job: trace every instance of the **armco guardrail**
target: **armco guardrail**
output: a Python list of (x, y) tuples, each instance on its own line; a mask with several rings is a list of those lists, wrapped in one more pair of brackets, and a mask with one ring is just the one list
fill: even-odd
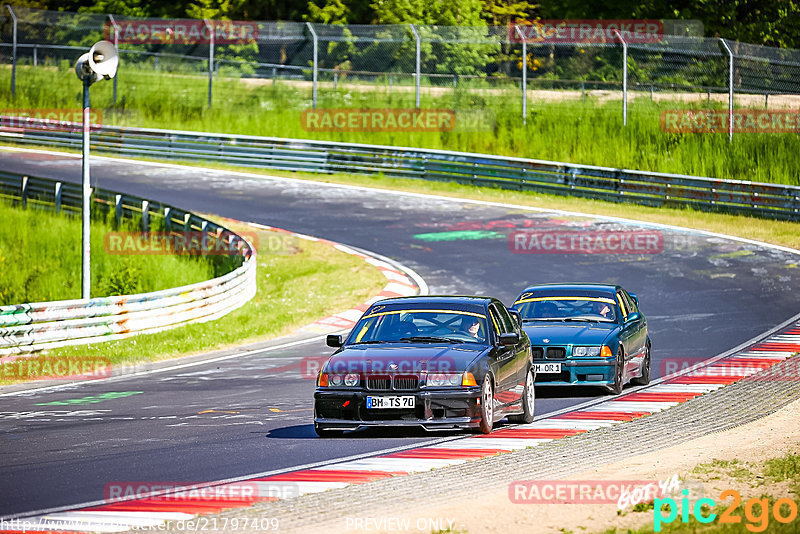
[[(221, 239), (227, 250), (238, 250), (238, 267), (225, 275), (200, 283), (148, 293), (87, 299), (0, 306), (0, 356), (8, 357), (49, 348), (119, 339), (141, 333), (151, 333), (188, 323), (214, 320), (241, 306), (253, 297), (256, 290), (256, 250), (246, 239), (223, 227), (196, 215), (165, 204), (95, 188), (92, 193), (93, 211), (100, 209), (112, 210), (118, 220), (140, 215), (143, 232), (155, 227), (168, 232), (188, 231), (199, 232), (209, 247), (215, 247)], [(79, 212), (81, 208), (81, 189), (78, 185), (0, 171), (0, 196), (27, 205), (37, 204), (65, 211)]]
[[(124, 156), (176, 160), (221, 162), (240, 166), (321, 173), (382, 173), (386, 175), (431, 180), (445, 180), (473, 184), (658, 206), (668, 205), (800, 221), (800, 187), (620, 169), (527, 159), (425, 149), (209, 133), (102, 126), (93, 127), (92, 150)], [(0, 130), (0, 139), (22, 144), (72, 148), (80, 148), (80, 125), (72, 123), (55, 123), (40, 119), (1, 118), (3, 126)]]

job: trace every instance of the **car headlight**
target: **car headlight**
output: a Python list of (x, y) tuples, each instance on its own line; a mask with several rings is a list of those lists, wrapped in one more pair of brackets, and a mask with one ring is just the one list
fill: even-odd
[(321, 373), (318, 380), (318, 385), (321, 387), (340, 387), (344, 386), (349, 387), (353, 387), (358, 386), (360, 382), (360, 376), (356, 373), (349, 373), (344, 375), (338, 374)]
[(600, 356), (601, 352), (601, 346), (577, 346), (573, 347), (572, 356), (579, 357), (596, 357)]
[(335, 374), (329, 376), (329, 385), (334, 386), (340, 386), (344, 383), (344, 379), (342, 375), (335, 375)]
[(358, 374), (351, 373), (344, 376), (344, 385), (349, 387), (353, 387), (358, 385), (359, 383), (359, 378)]
[(435, 387), (462, 386), (462, 374), (442, 373), (437, 373), (427, 375), (426, 385)]

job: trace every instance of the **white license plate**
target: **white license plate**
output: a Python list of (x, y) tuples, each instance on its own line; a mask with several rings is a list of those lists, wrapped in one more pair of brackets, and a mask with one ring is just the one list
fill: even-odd
[(534, 369), (536, 373), (544, 373), (542, 374), (551, 373), (561, 373), (561, 363), (534, 363)]
[(415, 408), (415, 396), (383, 396), (377, 397), (371, 396), (367, 396), (367, 409), (411, 409)]

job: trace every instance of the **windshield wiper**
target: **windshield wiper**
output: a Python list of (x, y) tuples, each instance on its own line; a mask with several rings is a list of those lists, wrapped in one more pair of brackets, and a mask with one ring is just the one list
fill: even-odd
[(587, 322), (605, 322), (612, 323), (613, 321), (609, 319), (605, 318), (600, 318), (580, 316), (581, 317), (570, 317), (564, 318), (564, 321)]
[(421, 342), (437, 342), (456, 343), (460, 343), (462, 342), (453, 339), (440, 337), (426, 336), (413, 336), (407, 337), (400, 338), (400, 341)]
[(566, 319), (562, 318), (525, 318), (524, 317), (523, 322), (547, 321), (551, 321), (562, 322)]

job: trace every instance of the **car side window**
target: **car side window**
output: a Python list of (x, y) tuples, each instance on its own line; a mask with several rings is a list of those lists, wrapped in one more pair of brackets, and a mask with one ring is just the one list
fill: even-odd
[(623, 316), (623, 320), (627, 318), (627, 317), (630, 312), (629, 308), (627, 307), (626, 300), (623, 295), (621, 291), (617, 291), (616, 296), (619, 305)]
[(627, 310), (628, 308), (628, 313), (633, 313), (638, 312), (638, 308), (635, 302), (631, 296), (623, 289), (621, 292), (625, 301)]
[(497, 306), (497, 310), (504, 325), (504, 331), (508, 333), (515, 333), (520, 334), (517, 323), (511, 315), (504, 306)]
[(489, 312), (495, 331), (497, 337), (502, 333), (507, 332), (506, 328), (498, 314), (497, 309), (493, 306), (489, 306)]

